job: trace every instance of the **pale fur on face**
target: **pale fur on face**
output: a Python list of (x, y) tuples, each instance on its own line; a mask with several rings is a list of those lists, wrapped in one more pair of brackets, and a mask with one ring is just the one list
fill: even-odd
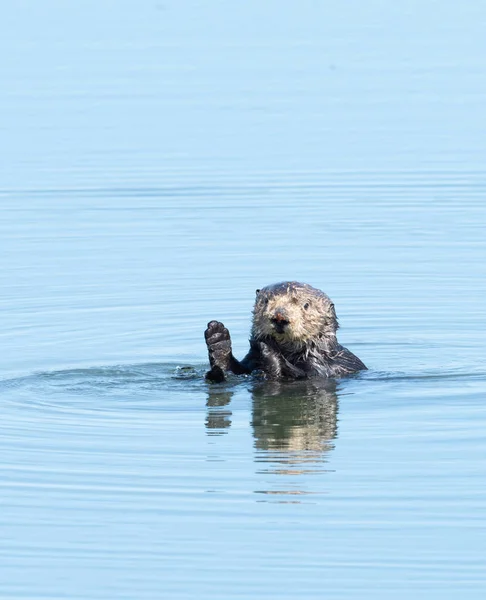
[[(328, 341), (335, 340), (338, 326), (334, 305), (328, 296), (319, 290), (308, 285), (295, 282), (283, 282), (258, 290), (253, 313), (252, 337), (257, 340), (272, 338), (280, 345), (298, 347), (303, 347), (313, 342)], [(277, 331), (271, 319), (280, 311), (284, 310), (286, 318), (289, 322), (282, 334)]]

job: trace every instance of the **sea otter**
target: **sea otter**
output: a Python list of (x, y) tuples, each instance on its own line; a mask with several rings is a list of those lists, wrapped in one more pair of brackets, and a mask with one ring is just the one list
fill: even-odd
[(307, 284), (292, 281), (278, 283), (256, 290), (256, 296), (250, 340), (250, 351), (240, 362), (233, 356), (230, 334), (221, 322), (211, 320), (205, 332), (211, 369), (206, 375), (207, 380), (215, 382), (225, 381), (225, 372), (248, 374), (257, 371), (269, 380), (303, 379), (315, 377), (339, 377), (367, 368), (360, 359), (337, 341), (336, 332), (339, 327), (333, 302), (325, 293)]

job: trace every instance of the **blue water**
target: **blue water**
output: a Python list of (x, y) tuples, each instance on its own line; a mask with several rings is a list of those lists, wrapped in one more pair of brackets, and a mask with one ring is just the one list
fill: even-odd
[[(5, 6), (0, 23), (0, 201), (2, 356), (0, 367), (0, 589), (2, 598), (156, 599), (301, 598), (307, 599), (484, 598), (486, 593), (486, 234), (486, 36), (486, 7), (478, 2), (338, 3), (117, 2), (26, 2)], [(237, 357), (246, 352), (255, 289), (285, 279), (302, 280), (322, 289), (334, 300), (341, 326), (339, 339), (368, 365), (369, 371), (339, 381), (281, 384), (246, 380), (211, 386), (204, 381), (207, 359), (203, 333), (209, 319), (222, 320), (231, 332)]]

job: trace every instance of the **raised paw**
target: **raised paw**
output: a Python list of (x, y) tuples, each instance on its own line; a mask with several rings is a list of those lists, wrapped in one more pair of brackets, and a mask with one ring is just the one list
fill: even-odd
[(205, 332), (205, 338), (208, 349), (209, 359), (211, 368), (218, 367), (224, 371), (229, 370), (230, 366), (232, 353), (231, 340), (229, 332), (226, 328), (223, 323), (216, 321), (210, 321)]

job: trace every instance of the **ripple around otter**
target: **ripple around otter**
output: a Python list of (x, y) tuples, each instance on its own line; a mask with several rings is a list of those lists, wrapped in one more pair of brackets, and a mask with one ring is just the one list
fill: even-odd
[[(71, 411), (87, 410), (98, 411), (183, 411), (188, 408), (188, 403), (180, 399), (195, 394), (209, 393), (208, 405), (219, 406), (223, 394), (231, 396), (239, 390), (253, 390), (254, 395), (260, 388), (267, 394), (276, 395), (281, 403), (293, 402), (292, 398), (301, 398), (305, 402), (310, 402), (315, 390), (335, 388), (335, 381), (314, 379), (309, 382), (260, 382), (253, 378), (231, 376), (226, 384), (209, 385), (203, 380), (207, 366), (180, 366), (169, 363), (147, 363), (143, 364), (93, 367), (41, 372), (14, 378), (0, 380), (0, 391), (8, 392), (8, 401), (33, 407), (37, 405), (45, 409)], [(411, 383), (421, 381), (439, 384), (449, 381), (482, 382), (486, 381), (486, 373), (479, 369), (468, 373), (450, 369), (446, 371), (428, 371), (420, 373), (406, 373), (380, 372), (371, 370), (337, 381), (341, 388), (341, 395), (354, 392), (354, 385), (373, 390), (373, 386), (402, 381)]]
[[(179, 402), (179, 397), (196, 391), (203, 392), (205, 385), (203, 367), (180, 367), (174, 364), (148, 363), (148, 364), (107, 366), (60, 370), (35, 373), (30, 375), (0, 381), (0, 389), (9, 392), (9, 401), (33, 407), (37, 405), (44, 408), (69, 410), (116, 411), (116, 412), (150, 410), (184, 410), (184, 402)], [(166, 399), (161, 402), (160, 397)]]

